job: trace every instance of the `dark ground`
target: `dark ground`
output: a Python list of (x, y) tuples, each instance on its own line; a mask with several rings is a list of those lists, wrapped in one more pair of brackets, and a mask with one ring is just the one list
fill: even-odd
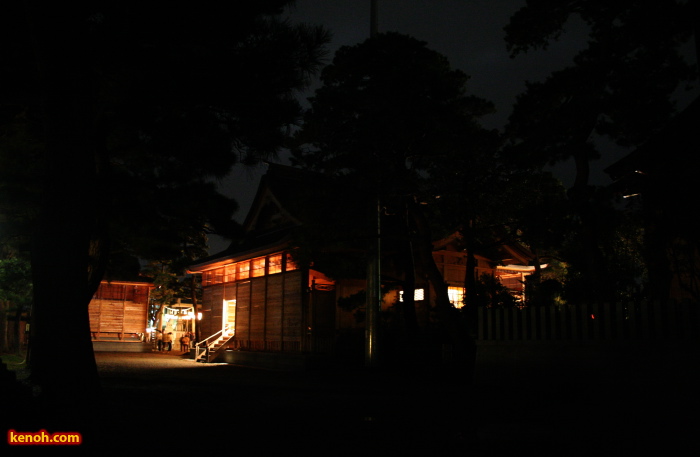
[(443, 369), (367, 370), (363, 368), (340, 368), (309, 371), (274, 371), (229, 365), (203, 364), (171, 354), (96, 353), (104, 391), (103, 403), (91, 410), (90, 420), (69, 430), (50, 430), (50, 421), (38, 415), (8, 426), (19, 431), (81, 431), (85, 443), (80, 449), (51, 446), (12, 447), (10, 455), (52, 454), (65, 450), (67, 455), (142, 455), (153, 450), (172, 455), (206, 455), (211, 452), (267, 456), (292, 455), (354, 456), (383, 455), (565, 456), (652, 455), (698, 455), (700, 431), (697, 379), (683, 379), (665, 374), (599, 379), (594, 375), (583, 378), (538, 379), (521, 373), (521, 379), (508, 378), (495, 367), (485, 367), (472, 386)]

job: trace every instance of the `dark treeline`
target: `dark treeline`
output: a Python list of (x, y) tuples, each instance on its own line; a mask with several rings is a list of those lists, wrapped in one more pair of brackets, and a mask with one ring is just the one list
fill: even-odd
[[(561, 33), (569, 17), (576, 14), (589, 26), (589, 42), (568, 68), (559, 69), (542, 82), (527, 84), (502, 131), (482, 128), (480, 118), (493, 110), (493, 103), (469, 92), (468, 77), (419, 39), (395, 33), (379, 34), (362, 43), (340, 49), (322, 73), (322, 82), (305, 113), (296, 97), (321, 65), (328, 32), (319, 27), (289, 24), (280, 15), (291, 1), (271, 0), (237, 5), (234, 10), (176, 5), (163, 9), (130, 2), (95, 2), (90, 6), (7, 5), (0, 16), (5, 67), (0, 92), (0, 260), (30, 262), (33, 287), (31, 364), (33, 380), (48, 399), (72, 403), (100, 390), (88, 330), (87, 305), (102, 277), (139, 274), (139, 259), (169, 266), (170, 279), (206, 251), (206, 234), (215, 232), (235, 238), (238, 228), (230, 219), (238, 205), (218, 192), (212, 180), (224, 177), (232, 167), (274, 156), (284, 146), (291, 148), (295, 165), (330, 176), (344, 188), (380, 201), (390, 219), (391, 251), (409, 279), (415, 262), (437, 291), (436, 314), (456, 347), (467, 353), (472, 343), (453, 307), (430, 252), (434, 238), (458, 231), (468, 254), (465, 315), (485, 303), (509, 306), (509, 300), (484, 301), (498, 292), (473, 274), (473, 256), (493, 249), (494, 243), (516, 241), (527, 246), (548, 269), (535, 273), (528, 285), (528, 306), (588, 301), (615, 302), (643, 297), (670, 299), (678, 288), (694, 299), (698, 230), (674, 230), (690, 220), (679, 216), (686, 206), (674, 204), (673, 226), (660, 221), (652, 187), (623, 206), (618, 188), (590, 185), (588, 165), (602, 155), (593, 138), (600, 136), (632, 149), (660, 136), (676, 114), (673, 94), (695, 78), (695, 66), (683, 59), (684, 46), (693, 39), (698, 17), (693, 2), (671, 1), (572, 2), (544, 1), (528, 3), (505, 24), (506, 42), (514, 57), (531, 49), (544, 48)], [(577, 172), (573, 186), (567, 190), (545, 169), (572, 158)], [(671, 174), (684, 167), (684, 150), (650, 151), (659, 161), (677, 155)], [(367, 225), (369, 218), (339, 219), (333, 223), (352, 232)], [(57, 359), (53, 351), (57, 340), (71, 347), (72, 357)], [(693, 202), (693, 189), (664, 195)], [(408, 305), (403, 316), (408, 326), (416, 325)], [(0, 298), (27, 307), (16, 295)], [(319, 247), (309, 241), (307, 255)], [(664, 184), (675, 184), (667, 173)]]

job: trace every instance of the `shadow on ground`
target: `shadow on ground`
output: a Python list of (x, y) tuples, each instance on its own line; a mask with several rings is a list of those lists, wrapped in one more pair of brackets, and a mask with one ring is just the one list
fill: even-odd
[[(697, 379), (678, 379), (659, 376), (636, 379), (633, 373), (613, 379), (602, 379), (594, 375), (557, 377), (555, 371), (546, 379), (521, 373), (519, 379), (498, 376), (496, 367), (487, 368), (490, 376), (479, 376), (473, 386), (448, 369), (416, 369), (368, 370), (361, 368), (333, 368), (311, 371), (272, 371), (238, 366), (196, 363), (175, 355), (127, 353), (96, 353), (104, 392), (102, 400), (90, 408), (88, 420), (57, 421), (82, 433), (85, 443), (78, 449), (88, 455), (111, 455), (157, 451), (171, 453), (256, 453), (260, 455), (304, 454), (329, 456), (406, 455), (445, 455), (512, 456), (516, 455), (601, 456), (656, 451), (667, 454), (697, 447), (698, 408)], [(11, 427), (28, 431), (49, 430), (53, 421), (46, 411), (28, 409), (26, 417)]]

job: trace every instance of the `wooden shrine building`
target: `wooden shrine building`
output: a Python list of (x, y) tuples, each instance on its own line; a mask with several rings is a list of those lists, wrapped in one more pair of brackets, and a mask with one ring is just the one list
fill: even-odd
[[(256, 363), (264, 353), (278, 361), (277, 366), (283, 366), (300, 354), (331, 355), (337, 348), (338, 339), (350, 333), (363, 334), (365, 325), (357, 320), (353, 311), (337, 305), (338, 299), (350, 297), (365, 289), (365, 278), (334, 280), (315, 267), (298, 265), (293, 256), (291, 243), (293, 231), (302, 224), (299, 206), (309, 201), (301, 189), (308, 188), (311, 180), (308, 173), (294, 168), (271, 164), (262, 178), (255, 198), (243, 226), (245, 235), (241, 242), (233, 243), (227, 250), (204, 259), (189, 267), (190, 274), (201, 274), (203, 291), (199, 326), (201, 339), (195, 358), (202, 360), (216, 360), (234, 363)], [(451, 301), (457, 307), (462, 306), (466, 268), (465, 253), (458, 250), (457, 236), (434, 243), (434, 257), (448, 284)], [(525, 249), (503, 248), (503, 258), (498, 261), (477, 256), (477, 274), (485, 273), (504, 278), (504, 283), (518, 294), (523, 292), (521, 279), (533, 270), (526, 265), (532, 258)], [(434, 295), (426, 282), (416, 285), (416, 307), (423, 319), (428, 319)], [(402, 299), (401, 289), (388, 288), (383, 298), (383, 309), (388, 310)]]
[(98, 289), (89, 304), (90, 330), (93, 342), (93, 348), (97, 351), (114, 351), (139, 352), (150, 350), (150, 344), (146, 342), (147, 338), (149, 297), (154, 284), (146, 282), (122, 281), (102, 281)]

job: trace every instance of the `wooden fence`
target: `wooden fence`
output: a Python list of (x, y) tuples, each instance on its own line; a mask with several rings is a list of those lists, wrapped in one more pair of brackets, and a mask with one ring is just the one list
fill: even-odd
[(666, 304), (643, 302), (634, 304), (618, 304), (612, 305), (595, 303), (584, 305), (553, 307), (540, 307), (501, 309), (479, 308), (476, 335), (478, 341), (686, 341), (700, 341), (700, 304), (692, 302), (682, 302)]

